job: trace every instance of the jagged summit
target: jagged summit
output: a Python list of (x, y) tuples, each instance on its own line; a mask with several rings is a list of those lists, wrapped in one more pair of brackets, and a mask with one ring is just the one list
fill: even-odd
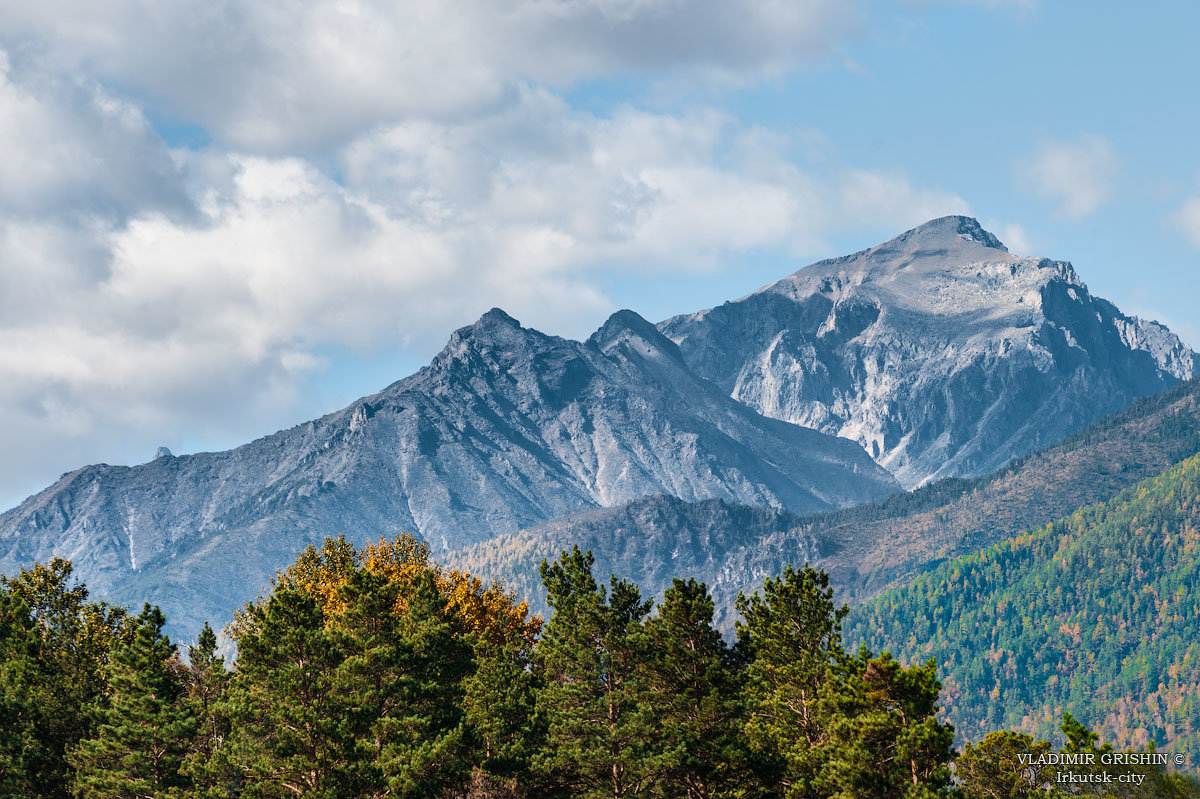
[(588, 343), (596, 346), (606, 354), (622, 344), (636, 344), (643, 354), (662, 353), (681, 361), (682, 357), (676, 344), (662, 334), (654, 324), (648, 321), (632, 310), (622, 309), (612, 314), (600, 328), (588, 339)]
[(980, 474), (1055, 441), (1135, 399), (1166, 388), (1200, 370), (1200, 358), (1165, 327), (1122, 314), (1111, 302), (1092, 296), (1069, 262), (1013, 255), (972, 217), (951, 216), (936, 219), (864, 251), (812, 264), (733, 303), (667, 320), (659, 328), (678, 345), (690, 366), (763, 414), (856, 440), (908, 488), (941, 477)]
[(935, 273), (975, 263), (1002, 265), (1021, 262), (1027, 270), (1051, 266), (1071, 270), (1070, 265), (1039, 258), (1022, 258), (1012, 254), (996, 236), (983, 228), (975, 218), (960, 216), (947, 216), (930, 221), (876, 246), (848, 255), (828, 259), (806, 266), (789, 276), (759, 290), (801, 294), (812, 291), (829, 291), (830, 287), (893, 280), (900, 274)]
[(493, 307), (481, 316), (480, 318), (472, 327), (479, 329), (484, 329), (500, 327), (512, 327), (521, 328), (521, 323), (502, 309), (498, 307)]
[(451, 335), (447, 348), (452, 347), (456, 341), (472, 340), (485, 341), (511, 341), (515, 338), (523, 338), (530, 334), (543, 335), (534, 330), (523, 327), (519, 321), (500, 308), (495, 307), (485, 313), (475, 322), (455, 330)]
[[(441, 372), (447, 369), (476, 369), (484, 362), (491, 364), (492, 369), (507, 369), (527, 358), (532, 352), (554, 347), (563, 340), (523, 326), (518, 320), (499, 308), (492, 308), (473, 323), (455, 330), (444, 347), (418, 375)], [(400, 381), (389, 388), (399, 388), (407, 385), (408, 381)]]
[(976, 218), (958, 215), (952, 215), (931, 220), (896, 237), (874, 248), (878, 250), (887, 249), (897, 250), (950, 248), (963, 247), (974, 245), (984, 248), (1008, 252), (1007, 248), (995, 235), (983, 228)]

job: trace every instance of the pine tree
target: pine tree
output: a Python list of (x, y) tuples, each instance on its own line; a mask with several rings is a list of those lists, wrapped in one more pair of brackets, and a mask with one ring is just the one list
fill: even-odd
[(645, 623), (649, 639), (649, 684), (658, 726), (656, 734), (663, 743), (664, 756), (656, 782), (656, 792), (662, 796), (692, 799), (754, 795), (756, 769), (741, 728), (745, 721), (740, 692), (740, 673), (732, 652), (712, 625), (714, 605), (703, 582), (675, 579), (656, 615)]
[(542, 731), (535, 718), (536, 679), (531, 669), (532, 647), (516, 643), (501, 647), (481, 641), (475, 647), (475, 673), (466, 681), (463, 701), (466, 720), (478, 742), (481, 776), (476, 779), (480, 783), (528, 786), (531, 782), (532, 761), (540, 742)]
[(356, 796), (356, 779), (360, 773), (354, 724), (356, 708), (335, 689), (338, 670), (345, 658), (346, 646), (344, 636), (326, 628), (324, 617), (315, 597), (287, 587), (275, 590), (265, 606), (251, 606), (241, 634), (236, 671), (230, 683), (225, 710), (231, 722), (231, 734), (219, 750), (219, 759), (234, 776), (230, 785), (241, 788), (248, 797), (304, 797), (325, 799)]
[[(1032, 765), (1041, 757), (1053, 751), (1048, 741), (1036, 741), (1030, 735), (1004, 730), (990, 733), (976, 744), (966, 743), (955, 762), (955, 774), (961, 785), (962, 799), (1031, 799), (1046, 796), (1040, 786), (1054, 781), (1054, 767)], [(1022, 755), (1028, 755), (1032, 763), (1027, 765), (1021, 762)]]
[(762, 593), (748, 598), (740, 594), (736, 604), (745, 621), (738, 623), (739, 644), (751, 659), (747, 669), (747, 683), (743, 694), (749, 715), (746, 730), (754, 747), (766, 758), (774, 756), (782, 761), (778, 780), (781, 793), (789, 799), (825, 799), (823, 770), (831, 757), (829, 732), (823, 725), (818, 706), (821, 690), (830, 677), (832, 668), (843, 657), (840, 624), (847, 610), (835, 606), (826, 573), (808, 568), (798, 571), (789, 566), (780, 577), (765, 580)]
[(160, 610), (147, 604), (135, 621), (132, 637), (114, 648), (108, 674), (109, 701), (99, 715), (99, 723), (93, 737), (83, 741), (71, 753), (69, 759), (75, 769), (75, 791), (85, 799), (148, 799), (161, 797), (167, 789), (181, 787), (186, 782), (179, 772), (183, 759), (195, 730), (195, 720), (182, 700), (183, 691), (174, 647), (162, 631), (165, 620)]
[(192, 796), (220, 795), (217, 790), (222, 778), (219, 764), (214, 757), (228, 735), (229, 725), (223, 706), (230, 675), (225, 666), (224, 658), (217, 654), (217, 638), (210, 625), (206, 622), (195, 645), (188, 647), (188, 669), (186, 673), (186, 701), (197, 723), (196, 732), (182, 770), (193, 784)]
[(372, 726), (372, 737), (380, 743), (378, 763), (390, 797), (430, 797), (464, 785), (478, 756), (463, 711), (464, 684), (474, 671), (472, 640), (452, 613), (431, 572), (414, 578), (406, 588), (405, 609), (395, 622), (401, 645), (382, 659), (396, 668), (399, 703), (382, 711)]
[(41, 727), (41, 703), (50, 700), (41, 690), (45, 682), (35, 623), (23, 601), (0, 587), (0, 797), (7, 799), (35, 794), (36, 764), (42, 755), (38, 734)]
[(818, 716), (828, 738), (827, 761), (823, 765), (818, 779), (831, 796), (879, 799), (932, 799), (950, 796), (953, 728), (935, 718), (940, 687), (932, 659), (924, 665), (906, 668), (886, 654), (873, 658), (864, 646), (856, 656), (841, 658), (820, 692)]
[(648, 640), (642, 623), (652, 604), (642, 599), (636, 586), (613, 577), (608, 596), (590, 574), (594, 560), (590, 552), (585, 555), (576, 547), (552, 565), (543, 561), (541, 573), (554, 614), (546, 626), (537, 650), (537, 664), (542, 682), (536, 701), (537, 710), (546, 725), (547, 739), (537, 758), (538, 769), (574, 797), (622, 797), (646, 795), (661, 764), (661, 743), (655, 727), (649, 687), (644, 665), (648, 656)]
[(72, 568), (68, 561), (55, 558), (47, 565), (38, 564), (12, 578), (0, 577), (0, 597), (6, 597), (4, 613), (10, 635), (17, 634), (18, 641), (10, 639), (13, 660), (5, 657), (5, 676), (0, 689), (13, 713), (19, 705), (15, 728), (7, 725), (4, 738), (12, 748), (9, 769), (16, 769), (29, 790), (21, 795), (53, 799), (65, 799), (71, 795), (71, 772), (66, 753), (92, 734), (97, 720), (93, 710), (106, 691), (106, 665), (115, 642), (129, 635), (131, 624), (124, 609), (89, 601), (86, 586), (71, 580)]

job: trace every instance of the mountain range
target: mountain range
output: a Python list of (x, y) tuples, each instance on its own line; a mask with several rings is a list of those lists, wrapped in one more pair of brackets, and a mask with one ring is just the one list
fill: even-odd
[(850, 505), (900, 490), (895, 480), (853, 442), (759, 415), (687, 369), (675, 345), (632, 311), (617, 312), (586, 342), (569, 341), (522, 327), (504, 312), (494, 309), (473, 325), (456, 331), (443, 351), (418, 373), (335, 413), (226, 452), (160, 457), (140, 466), (90, 466), (63, 476), (57, 483), (0, 517), (0, 572), (59, 556), (72, 560), (80, 577), (105, 598), (137, 604), (146, 599), (162, 604), (177, 629), (194, 630), (206, 619), (224, 622), (237, 604), (252, 597), (306, 545), (343, 531), (356, 543), (413, 530), (444, 551), (576, 511), (666, 492), (689, 501), (714, 498), (804, 512)]
[(160, 457), (138, 466), (93, 465), (65, 474), (56, 483), (0, 516), (0, 573), (61, 555), (98, 594), (120, 602), (162, 604), (177, 633), (192, 634), (206, 618), (220, 624), (308, 544), (343, 531), (355, 543), (408, 530), (422, 535), (443, 560), (531, 533), (538, 541), (586, 534), (665, 570), (691, 564), (727, 574), (729, 586), (766, 564), (817, 556), (860, 596), (977, 540), (961, 529), (927, 547), (927, 526), (831, 527), (812, 516), (896, 496), (894, 508), (948, 490), (944, 481), (910, 495), (896, 492), (948, 477), (973, 478), (1062, 439), (1105, 415), (1198, 373), (1200, 359), (1163, 326), (1128, 316), (1090, 293), (1067, 262), (1013, 256), (972, 218), (946, 216), (861, 253), (812, 265), (738, 301), (653, 325), (631, 311), (619, 311), (586, 341), (570, 341), (526, 328), (497, 308), (457, 332), (426, 368), (342, 410), (225, 452)]

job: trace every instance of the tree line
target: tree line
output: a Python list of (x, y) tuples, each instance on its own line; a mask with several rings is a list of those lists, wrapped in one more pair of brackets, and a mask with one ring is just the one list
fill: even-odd
[[(184, 659), (164, 633), (165, 618), (150, 605), (137, 614), (90, 599), (63, 559), (0, 580), (0, 797), (166, 798), (520, 797), (787, 797), (791, 799), (971, 799), (1041, 795), (1050, 772), (1029, 774), (1015, 755), (1050, 751), (1050, 743), (1000, 731), (957, 753), (952, 728), (938, 718), (939, 684), (934, 661), (906, 667), (888, 655), (843, 648), (840, 609), (823, 571), (788, 568), (753, 595), (739, 597), (737, 639), (730, 644), (712, 627), (713, 603), (703, 583), (676, 579), (657, 607), (627, 580), (596, 581), (591, 554), (573, 548), (540, 568), (552, 613), (544, 624), (499, 587), (435, 565), (423, 543), (407, 535), (357, 549), (343, 538), (328, 539), (278, 575), (270, 593), (245, 607), (227, 629), (238, 650), (231, 664), (218, 653), (218, 638), (207, 624)], [(1191, 782), (1159, 768), (1137, 767), (1148, 778), (1137, 791), (1091, 795), (1198, 796)], [(1103, 751), (1092, 734), (1068, 716), (1063, 725), (1069, 751)]]

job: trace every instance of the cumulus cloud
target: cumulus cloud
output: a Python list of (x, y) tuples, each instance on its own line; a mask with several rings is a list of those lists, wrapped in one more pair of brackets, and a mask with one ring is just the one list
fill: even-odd
[(377, 0), (227, 0), (215, 3), (114, 0), (102, 4), (81, 0), (46, 0), (0, 5), (0, 42), (59, 72), (84, 69), (208, 130), (221, 142), (238, 150), (272, 153), (341, 143), (371, 125), (412, 117), (448, 120), (472, 117), (516, 100), (516, 87), (525, 82), (560, 88), (582, 79), (647, 70), (699, 69), (724, 77), (766, 74), (827, 56), (857, 24), (855, 3), (838, 0), (754, 0), (736, 4), (718, 0), (415, 0), (400, 3)]
[(1058, 204), (1057, 213), (1064, 217), (1077, 220), (1086, 217), (1111, 199), (1118, 170), (1118, 157), (1115, 149), (1109, 141), (1097, 135), (1085, 135), (1070, 141), (1048, 140), (1041, 143), (1030, 158), (1019, 167), (1020, 176), (1041, 198)]
[(6, 212), (57, 218), (72, 215), (122, 216), (149, 207), (184, 209), (186, 201), (176, 168), (138, 107), (105, 91), (97, 84), (14, 67), (6, 53), (0, 49), (0, 208)]

